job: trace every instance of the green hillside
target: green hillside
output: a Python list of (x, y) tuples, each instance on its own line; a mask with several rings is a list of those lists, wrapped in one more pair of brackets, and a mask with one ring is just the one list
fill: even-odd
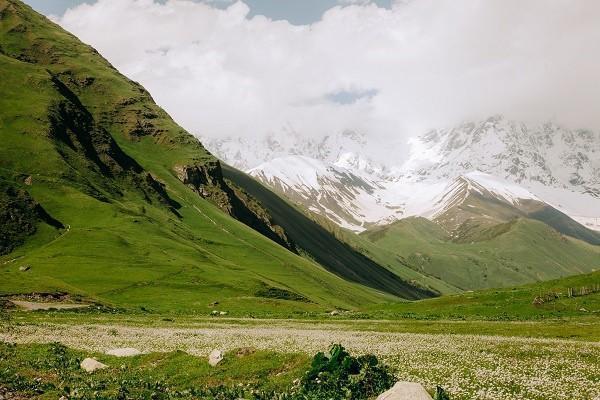
[(470, 241), (452, 239), (444, 233), (436, 223), (423, 218), (408, 218), (389, 225), (368, 230), (359, 236), (373, 244), (365, 249), (370, 254), (377, 254), (380, 250), (396, 256), (397, 262), (425, 275), (430, 276), (463, 290), (469, 290), (516, 285), (590, 272), (600, 268), (600, 247), (567, 237), (541, 222), (523, 218), (478, 229), (476, 240)]
[[(574, 317), (582, 317), (597, 318), (600, 314), (600, 270), (592, 273), (521, 286), (502, 289), (490, 289), (447, 296), (393, 305), (376, 305), (368, 309), (370, 317), (375, 318), (457, 319), (490, 320), (529, 320)], [(589, 322), (595, 324), (598, 322), (594, 319)]]
[[(246, 174), (225, 165), (224, 175), (258, 200), (266, 208), (276, 224), (282, 227), (301, 253), (305, 254), (330, 270), (342, 276), (351, 276), (353, 280), (366, 284), (373, 281), (378, 282), (381, 287), (386, 287), (397, 284), (397, 276), (404, 281), (410, 281), (414, 287), (398, 288), (406, 293), (405, 297), (413, 299), (426, 297), (430, 297), (434, 294), (446, 292), (435, 285), (430, 285), (428, 278), (408, 268), (382, 269), (380, 259), (371, 254), (367, 256), (349, 245), (351, 237), (345, 237), (341, 240), (337, 238), (329, 231), (302, 212), (261, 184)], [(440, 283), (441, 287), (448, 286)]]
[[(376, 291), (351, 282), (362, 266), (356, 263), (338, 277), (321, 266), (288, 250), (295, 248), (282, 228), (273, 222), (265, 209), (240, 189), (223, 181), (220, 164), (198, 141), (174, 123), (141, 86), (123, 77), (94, 50), (18, 1), (0, 0), (0, 138), (0, 204), (11, 205), (0, 210), (0, 221), (12, 221), (0, 227), (0, 294), (61, 291), (117, 306), (199, 313), (207, 313), (216, 308), (234, 313), (299, 312), (321, 310), (333, 307), (349, 308), (396, 299), (382, 291), (412, 298), (422, 294), (394, 275), (362, 283), (381, 290)], [(387, 271), (372, 262), (373, 271)]]

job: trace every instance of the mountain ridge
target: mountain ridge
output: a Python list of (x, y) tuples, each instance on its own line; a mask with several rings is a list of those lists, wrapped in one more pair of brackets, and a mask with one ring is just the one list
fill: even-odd
[[(0, 120), (3, 126), (0, 150), (0, 180), (31, 197), (17, 196), (15, 201), (31, 206), (14, 208), (23, 218), (23, 227), (31, 221), (37, 225), (25, 239), (9, 237), (17, 245), (0, 258), (3, 278), (0, 284), (0, 295), (64, 292), (110, 306), (198, 313), (210, 313), (213, 302), (238, 315), (318, 312), (335, 307), (348, 309), (377, 301), (398, 301), (404, 290), (413, 297), (412, 287), (393, 275), (387, 277), (388, 286), (379, 287), (381, 282), (363, 282), (377, 288), (368, 287), (327, 271), (323, 266), (290, 251), (294, 243), (274, 243), (286, 233), (271, 222), (270, 215), (257, 201), (223, 177), (220, 162), (195, 138), (176, 124), (140, 85), (126, 78), (90, 47), (17, 0), (0, 0), (0, 91)], [(60, 226), (55, 227), (30, 212), (38, 203)], [(386, 269), (374, 263), (373, 268), (387, 274)], [(261, 227), (278, 237), (267, 238)], [(1, 238), (6, 227), (0, 226)]]
[[(275, 161), (284, 157), (292, 164), (297, 156), (313, 158), (320, 167), (314, 169), (329, 185), (325, 188), (314, 184), (309, 190), (331, 197), (344, 198), (343, 192), (355, 192), (355, 199), (346, 199), (344, 208), (334, 213), (319, 205), (317, 201), (305, 202), (306, 207), (327, 216), (339, 225), (358, 232), (367, 227), (414, 215), (424, 215), (419, 205), (433, 198), (431, 191), (441, 192), (441, 185), (466, 174), (481, 172), (494, 176), (510, 185), (515, 185), (591, 229), (600, 229), (600, 166), (595, 155), (600, 153), (600, 133), (587, 130), (570, 130), (551, 123), (536, 125), (520, 123), (497, 116), (477, 122), (465, 123), (449, 129), (433, 130), (410, 141), (411, 150), (409, 158), (398, 166), (395, 160), (378, 157), (366, 135), (344, 133), (329, 136), (320, 142), (315, 139), (307, 139), (303, 144), (299, 138), (293, 137), (286, 142), (273, 135), (263, 140), (231, 139), (209, 140), (206, 145), (228, 162), (237, 144), (253, 149), (261, 143), (268, 147), (270, 142), (276, 146), (259, 155), (260, 163), (246, 170), (263, 182), (279, 189), (285, 186), (289, 197), (307, 197), (306, 188), (299, 186), (297, 180), (283, 175)], [(358, 176), (374, 189), (367, 192), (358, 185), (346, 184), (336, 177), (340, 172)], [(295, 175), (311, 174), (310, 168), (304, 168)], [(314, 142), (326, 147), (318, 152), (314, 150)], [(242, 153), (237, 151), (235, 161), (239, 162)], [(296, 190), (300, 195), (290, 196), (291, 190)], [(328, 169), (335, 173), (325, 174)], [(360, 197), (365, 206), (361, 207)], [(254, 155), (261, 152), (251, 151)]]

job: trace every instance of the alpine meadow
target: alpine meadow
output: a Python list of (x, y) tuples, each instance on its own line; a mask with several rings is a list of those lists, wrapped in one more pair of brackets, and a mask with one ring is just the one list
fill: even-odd
[(72, 0), (0, 0), (0, 399), (403, 400), (600, 400), (600, 122), (591, 104), (600, 102), (600, 91), (589, 72), (599, 69), (600, 6), (592, 0), (577, 3), (491, 0), (333, 1)]

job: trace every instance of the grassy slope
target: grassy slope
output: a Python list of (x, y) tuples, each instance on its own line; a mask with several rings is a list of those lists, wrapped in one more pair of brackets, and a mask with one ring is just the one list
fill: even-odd
[[(0, 359), (4, 362), (2, 376), (5, 385), (13, 388), (25, 395), (33, 395), (36, 387), (42, 389), (44, 399), (58, 398), (65, 394), (64, 387), (68, 386), (73, 392), (80, 391), (79, 395), (90, 396), (94, 393), (105, 398), (117, 398), (119, 391), (127, 387), (129, 398), (164, 398), (164, 392), (208, 388), (216, 388), (221, 386), (234, 387), (241, 384), (264, 391), (284, 391), (290, 388), (294, 379), (301, 378), (310, 365), (309, 357), (302, 354), (286, 354), (248, 349), (241, 349), (237, 352), (228, 353), (217, 367), (211, 367), (206, 359), (190, 355), (182, 351), (166, 353), (153, 353), (127, 358), (123, 358), (68, 349), (63, 354), (62, 349), (48, 344), (36, 344), (12, 346), (0, 342)], [(95, 372), (91, 380), (90, 374), (78, 368), (78, 362), (91, 355), (109, 367)], [(193, 398), (198, 396), (181, 395), (174, 397)], [(42, 376), (41, 383), (37, 383), (33, 378)]]
[[(373, 281), (379, 282), (384, 287), (396, 283), (396, 279), (391, 279), (395, 275), (406, 281), (413, 281), (417, 284), (426, 287), (429, 282), (427, 278), (405, 267), (387, 270), (380, 268), (380, 259), (373, 257), (369, 258), (357, 251), (345, 242), (338, 239), (326, 229), (308, 217), (302, 212), (261, 184), (244, 173), (227, 166), (224, 169), (224, 175), (260, 201), (273, 217), (274, 222), (283, 227), (292, 240), (302, 252), (331, 270), (344, 276), (353, 276), (356, 281), (366, 283)], [(413, 298), (421, 298), (427, 295), (427, 291), (417, 289), (407, 285), (398, 287)], [(439, 291), (436, 285), (433, 290)]]
[[(577, 240), (564, 237), (551, 228), (540, 222), (526, 219), (521, 219), (480, 232), (485, 240), (463, 243), (448, 241), (435, 223), (421, 218), (409, 218), (384, 227), (375, 228), (360, 234), (378, 248), (395, 254), (399, 259), (419, 272), (432, 276), (457, 287), (466, 290), (509, 286), (589, 272), (600, 267), (600, 248)], [(489, 230), (496, 230), (492, 235)]]
[[(156, 105), (142, 88), (119, 74), (93, 50), (17, 1), (0, 0), (0, 92), (0, 118), (2, 125), (2, 143), (0, 147), (0, 178), (26, 190), (55, 218), (69, 228), (59, 231), (43, 224), (25, 246), (0, 260), (0, 294), (63, 290), (112, 304), (124, 306), (144, 306), (151, 309), (206, 313), (210, 302), (219, 301), (221, 307), (235, 313), (308, 311), (336, 306), (348, 308), (392, 298), (338, 278), (317, 265), (284, 249), (231, 218), (187, 188), (174, 175), (171, 168), (178, 163), (201, 163), (214, 160), (199, 144), (179, 127)], [(58, 153), (56, 143), (49, 138), (49, 106), (66, 101), (51, 83), (49, 73), (59, 76), (72, 90), (97, 123), (117, 140), (122, 149), (165, 184), (170, 197), (181, 204), (181, 219), (157, 200), (148, 199), (141, 189), (131, 183), (132, 174), (107, 179), (79, 153), (67, 149), (68, 161)], [(257, 297), (256, 292), (267, 285), (300, 294), (313, 302), (295, 302)], [(19, 272), (18, 267), (24, 264), (33, 266), (27, 273)], [(32, 176), (32, 186), (23, 186), (25, 176)], [(149, 132), (132, 139), (140, 129)]]
[[(332, 227), (338, 236), (362, 253), (366, 255), (381, 265), (385, 266), (399, 276), (409, 281), (415, 281), (443, 295), (459, 293), (462, 290), (452, 284), (434, 276), (434, 271), (429, 271), (415, 267), (413, 257), (406, 258), (403, 253), (398, 252), (396, 247), (392, 246), (389, 247), (381, 246), (375, 241), (370, 241), (366, 235), (358, 235), (342, 229), (337, 229)], [(423, 241), (430, 241), (437, 242), (441, 240), (439, 237), (440, 233), (439, 229), (436, 225), (424, 224), (428, 226), (419, 227), (412, 223), (408, 219), (397, 223), (404, 225), (405, 232), (402, 233), (404, 239), (409, 242), (416, 248), (422, 247)]]
[[(588, 320), (597, 327), (598, 319), (600, 315), (600, 291), (582, 296), (568, 297), (568, 289), (573, 288), (577, 293), (583, 288), (600, 290), (600, 270), (592, 273), (505, 289), (491, 289), (446, 296), (414, 302), (394, 305), (376, 306), (369, 308), (366, 312), (370, 317), (401, 318), (461, 319), (476, 320), (532, 320), (579, 317), (583, 323)], [(536, 297), (544, 299), (544, 303), (534, 304)], [(507, 331), (511, 330), (511, 326), (505, 326)], [(558, 297), (554, 298), (555, 293)]]

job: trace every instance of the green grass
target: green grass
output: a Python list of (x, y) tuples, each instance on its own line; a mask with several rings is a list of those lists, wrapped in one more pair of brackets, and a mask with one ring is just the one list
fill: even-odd
[[(600, 247), (564, 236), (541, 222), (522, 218), (509, 223), (497, 224), (479, 231), (478, 240), (456, 242), (449, 239), (435, 223), (422, 218), (408, 218), (387, 226), (375, 228), (361, 234), (359, 239), (354, 239), (354, 244), (383, 265), (389, 265), (391, 269), (409, 267), (416, 272), (432, 278), (431, 286), (437, 288), (443, 293), (452, 293), (452, 287), (467, 290), (512, 286), (590, 272), (600, 268)], [(439, 281), (445, 282), (446, 287), (440, 285)]]
[[(507, 321), (527, 321), (568, 319), (572, 318), (590, 322), (593, 329), (597, 329), (597, 324), (600, 319), (600, 271), (592, 273), (505, 289), (490, 289), (445, 296), (437, 298), (399, 304), (369, 307), (364, 313), (370, 318), (382, 318), (449, 319)], [(570, 287), (577, 295), (568, 297)], [(589, 291), (587, 295), (579, 295), (582, 289)], [(505, 329), (510, 330), (510, 325), (500, 325)], [(536, 298), (544, 300), (535, 302)]]
[[(206, 315), (214, 302), (233, 315), (300, 315), (338, 307), (348, 309), (384, 301), (394, 301), (395, 297), (347, 281), (329, 272), (316, 263), (292, 253), (234, 219), (187, 187), (176, 176), (173, 170), (176, 165), (203, 165), (217, 162), (199, 142), (173, 122), (142, 87), (121, 75), (91, 48), (18, 1), (0, 0), (0, 76), (0, 122), (2, 126), (2, 141), (0, 145), (0, 179), (15, 187), (26, 191), (54, 218), (67, 228), (58, 230), (40, 222), (35, 234), (13, 252), (0, 258), (0, 295), (62, 291), (110, 306), (166, 312)], [(263, 296), (264, 286), (296, 294), (302, 301)], [(147, 173), (164, 185), (166, 196), (147, 183)], [(60, 118), (66, 140), (56, 136), (57, 125), (51, 118)], [(167, 201), (180, 203), (176, 213), (166, 205)], [(25, 264), (32, 266), (26, 273), (18, 270)], [(32, 185), (25, 185), (26, 177), (31, 177)]]
[[(193, 356), (181, 351), (165, 353), (152, 353), (126, 358), (111, 357), (104, 354), (92, 354), (70, 349), (58, 342), (47, 345), (16, 345), (0, 342), (0, 360), (3, 366), (0, 372), (1, 389), (16, 395), (31, 396), (40, 399), (49, 399), (65, 395), (70, 398), (103, 399), (149, 398), (154, 399), (196, 399), (233, 400), (243, 398), (257, 400), (317, 400), (327, 398), (333, 400), (353, 399), (360, 400), (370, 399), (391, 387), (395, 379), (387, 367), (380, 364), (374, 355), (353, 357), (340, 345), (331, 346), (327, 353), (319, 352), (310, 363), (306, 355), (261, 351), (251, 348), (242, 348), (228, 352), (222, 361), (215, 366), (210, 366), (206, 359)], [(80, 368), (80, 361), (91, 356), (106, 364), (104, 368), (88, 373)]]
[[(381, 267), (387, 265), (369, 253), (369, 257), (349, 245), (355, 238), (349, 236), (338, 239), (331, 232), (285, 200), (246, 174), (227, 166), (224, 169), (224, 175), (261, 202), (273, 218), (274, 222), (283, 227), (290, 238), (301, 252), (333, 272), (369, 286), (375, 281), (378, 287), (390, 291), (403, 293), (405, 298), (414, 299), (429, 297), (433, 294), (428, 286), (428, 278), (405, 268), (401, 270), (386, 269)], [(416, 287), (410, 286), (411, 280)]]
[[(226, 354), (222, 362), (215, 367), (209, 365), (207, 359), (189, 355), (183, 352), (153, 353), (124, 358), (69, 349), (52, 344), (11, 345), (0, 343), (0, 356), (3, 362), (2, 375), (3, 384), (24, 395), (34, 394), (37, 399), (54, 399), (68, 393), (75, 398), (83, 396), (87, 398), (115, 398), (126, 390), (129, 396), (138, 397), (169, 398), (169, 391), (176, 397), (191, 398), (190, 394), (176, 396), (177, 392), (224, 387), (235, 388), (239, 385), (257, 390), (282, 392), (291, 388), (293, 380), (300, 378), (308, 368), (310, 359), (304, 354), (286, 354), (246, 349)], [(79, 362), (87, 357), (92, 357), (109, 366), (90, 375), (79, 368)]]
[[(145, 327), (171, 328), (238, 325), (260, 327), (266, 324), (274, 325), (292, 322), (298, 326), (332, 328), (384, 332), (397, 332), (435, 334), (447, 333), (458, 334), (472, 334), (576, 339), (585, 340), (600, 340), (600, 332), (597, 328), (600, 320), (600, 271), (592, 273), (510, 288), (482, 290), (410, 302), (378, 304), (334, 316), (318, 311), (297, 315), (288, 314), (289, 319), (284, 319), (285, 314), (263, 314), (268, 317), (278, 316), (279, 320), (255, 318), (206, 317), (201, 315), (181, 314), (176, 316), (135, 310), (114, 314), (107, 312), (89, 310), (69, 311), (25, 312), (18, 311), (10, 313), (12, 322), (18, 325), (41, 324), (109, 324)], [(574, 296), (569, 297), (569, 289), (573, 290)], [(582, 290), (586, 290), (588, 294), (582, 294)], [(536, 303), (536, 298), (544, 300)], [(258, 312), (254, 317), (262, 317)]]

